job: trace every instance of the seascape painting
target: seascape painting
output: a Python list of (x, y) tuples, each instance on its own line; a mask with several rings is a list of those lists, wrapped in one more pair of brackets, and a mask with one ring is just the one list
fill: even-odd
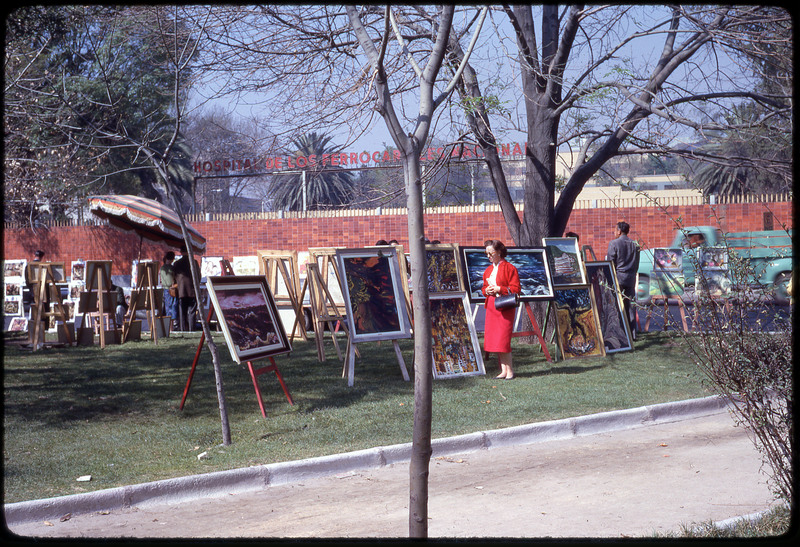
[(607, 354), (633, 349), (633, 342), (629, 324), (624, 315), (624, 307), (613, 263), (609, 261), (592, 261), (585, 264), (589, 285), (594, 297), (597, 317)]
[(460, 249), (462, 260), (464, 279), (466, 285), (468, 297), (471, 303), (483, 303), (486, 299), (482, 292), (483, 278), (484, 271), (492, 264), (486, 254), (486, 247), (468, 247), (462, 246)]
[(402, 339), (411, 337), (410, 324), (407, 313), (399, 263), (396, 249), (387, 247), (376, 248), (336, 250), (336, 257), (343, 279), (343, 291), (352, 342)]
[(548, 250), (554, 287), (559, 288), (585, 286), (586, 280), (582, 257), (577, 238), (570, 237), (566, 238), (543, 238), (543, 243)]
[(505, 259), (517, 268), (520, 280), (521, 290), (520, 301), (546, 299), (552, 299), (554, 292), (554, 287), (551, 274), (547, 260), (547, 253), (545, 247), (509, 247), (507, 255)]
[(596, 315), (591, 292), (589, 288), (580, 288), (576, 289), (556, 289), (554, 301), (556, 309), (557, 329), (557, 341), (565, 359), (605, 355), (604, 343)]
[(434, 379), (486, 374), (477, 335), (469, 310), (469, 301), (465, 294), (458, 295), (430, 295), (433, 368)]
[(261, 276), (212, 276), (207, 279), (208, 290), (232, 357), (238, 363), (249, 361), (291, 351), (291, 347), (286, 335), (265, 277)]

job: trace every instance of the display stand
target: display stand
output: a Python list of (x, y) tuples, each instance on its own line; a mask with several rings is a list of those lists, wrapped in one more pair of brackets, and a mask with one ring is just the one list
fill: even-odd
[[(259, 265), (262, 272), (267, 277), (267, 281), (277, 305), (289, 305), (295, 313), (295, 320), (289, 335), (290, 342), (293, 341), (295, 333), (299, 327), (300, 335), (304, 341), (309, 340), (303, 319), (302, 301), (298, 297), (300, 290), (299, 272), (297, 251), (257, 251), (259, 259)], [(281, 291), (280, 281), (282, 281), (286, 292)]]
[[(267, 372), (274, 372), (276, 375), (290, 405), (294, 405), (293, 400), (272, 356), (269, 359), (271, 364), (265, 367), (255, 369), (250, 361), (247, 362), (248, 370), (252, 380), (261, 413), (266, 419), (266, 415), (257, 379), (257, 376)], [(192, 364), (179, 407), (180, 410), (183, 410), (205, 340), (205, 332), (202, 332), (200, 339)], [(223, 259), (221, 263), (223, 276), (230, 276), (235, 275), (228, 260)], [(213, 306), (209, 306), (207, 321), (210, 322), (214, 314), (214, 310)]]
[(261, 368), (255, 369), (251, 361), (247, 362), (248, 369), (251, 377), (262, 416), (266, 419), (266, 414), (257, 379), (257, 376), (269, 372), (274, 372), (283, 390), (289, 404), (293, 406), (293, 400), (272, 356), (270, 356), (269, 360), (271, 364)]
[[(72, 345), (73, 340), (71, 332), (66, 326), (68, 318), (54, 274), (54, 263), (30, 263), (32, 278), (36, 284), (34, 290), (34, 303), (31, 309), (31, 319), (29, 325), (29, 340), (34, 350), (42, 348), (44, 337), (43, 323), (52, 317), (57, 321), (61, 321), (64, 325), (65, 334), (68, 344)], [(31, 321), (34, 328), (30, 327)], [(59, 263), (62, 269), (64, 265)]]
[(131, 295), (131, 302), (128, 316), (124, 322), (122, 333), (122, 342), (125, 343), (131, 331), (131, 324), (135, 318), (137, 307), (142, 306), (146, 311), (151, 333), (151, 338), (157, 346), (158, 336), (156, 325), (157, 313), (161, 306), (162, 294), (157, 288), (159, 276), (157, 263), (153, 261), (143, 261), (138, 264), (136, 285)]
[[(355, 357), (358, 352), (355, 343), (353, 343), (351, 337), (348, 336), (345, 365), (343, 369), (342, 377), (347, 377), (347, 385), (351, 388), (354, 384), (354, 375)], [(392, 342), (404, 381), (411, 381), (397, 340), (393, 338)]]
[(663, 303), (664, 315), (664, 322), (662, 327), (662, 331), (666, 330), (669, 314), (669, 300), (673, 299), (677, 302), (684, 332), (688, 332), (688, 329), (684, 301), (678, 296), (653, 295), (648, 308), (644, 329), (645, 332), (649, 332), (649, 327), (652, 313), (655, 306), (659, 303)]
[(587, 260), (590, 256), (591, 257), (591, 261), (597, 261), (595, 254), (591, 246), (587, 244), (586, 244), (581, 247), (581, 250), (584, 254), (584, 256)]
[(548, 362), (552, 361), (551, 356), (546, 346), (546, 343), (541, 330), (537, 322), (533, 313), (531, 302), (522, 302), (521, 305), (526, 311), (532, 325), (533, 331), (525, 331), (512, 333), (512, 338), (535, 335), (539, 341), (541, 348), (545, 355)]
[(113, 328), (112, 332), (116, 343), (117, 327), (115, 312), (115, 295), (110, 292), (111, 286), (110, 274), (112, 261), (86, 261), (87, 278), (85, 288), (86, 290), (81, 292), (78, 312), (82, 314), (81, 324), (77, 338), (82, 343), (84, 339), (84, 333), (87, 328), (93, 329), (94, 325), (87, 327), (87, 314), (91, 323), (95, 315), (99, 320), (99, 337), (101, 349), (106, 347), (106, 314), (108, 314)]
[(342, 356), (335, 333), (341, 328), (349, 340), (349, 333), (342, 308), (335, 302), (321, 273), (318, 264), (314, 262), (307, 265), (307, 273), (306, 282), (300, 296), (304, 296), (305, 289), (308, 288), (312, 306), (313, 325), (319, 362), (325, 362), (324, 336), (325, 328), (329, 330), (339, 360), (342, 361)]

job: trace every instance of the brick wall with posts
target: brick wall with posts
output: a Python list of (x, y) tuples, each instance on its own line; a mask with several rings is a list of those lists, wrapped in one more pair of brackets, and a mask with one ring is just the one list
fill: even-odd
[[(310, 247), (358, 247), (375, 244), (379, 239), (397, 239), (403, 246), (408, 244), (407, 216), (404, 209), (383, 210), (226, 215), (219, 218), (192, 217), (186, 218), (207, 240), (206, 256), (226, 257), (254, 255), (257, 250), (305, 250)], [(726, 232), (792, 228), (793, 208), (791, 200), (785, 198), (779, 201), (766, 200), (712, 205), (693, 203), (662, 203), (656, 206), (646, 201), (609, 207), (580, 207), (573, 211), (566, 230), (580, 234), (580, 243), (591, 245), (598, 259), (603, 259), (616, 222), (623, 220), (631, 224), (631, 236), (648, 248), (671, 244), (677, 220), (684, 225), (718, 225)], [(69, 276), (71, 260), (113, 260), (113, 275), (130, 274), (131, 262), (139, 257), (159, 261), (168, 247), (145, 240), (140, 244), (139, 237), (104, 225), (57, 225), (33, 229), (5, 223), (3, 259), (31, 259), (34, 251), (39, 248), (46, 252), (45, 260), (64, 262)], [(467, 245), (481, 245), (486, 238), (497, 238), (514, 245), (498, 206), (429, 208), (425, 216), (425, 233), (430, 240)]]

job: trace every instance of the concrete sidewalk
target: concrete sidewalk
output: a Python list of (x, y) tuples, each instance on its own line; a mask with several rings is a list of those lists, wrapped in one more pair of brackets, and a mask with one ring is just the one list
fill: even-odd
[[(429, 537), (636, 537), (679, 531), (681, 526), (728, 519), (765, 510), (774, 504), (758, 452), (742, 427), (735, 427), (723, 400), (712, 397), (483, 432), (435, 441), (429, 481)], [(408, 459), (411, 445), (405, 444), (338, 455), (156, 482), (79, 495), (5, 505), (7, 530), (22, 537), (187, 537), (198, 538), (271, 537), (408, 537)]]

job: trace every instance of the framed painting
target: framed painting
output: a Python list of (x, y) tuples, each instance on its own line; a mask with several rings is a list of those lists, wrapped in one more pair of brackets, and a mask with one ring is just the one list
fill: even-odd
[(484, 271), (491, 265), (491, 262), (486, 254), (486, 247), (481, 247), (461, 246), (460, 249), (462, 259), (463, 277), (470, 303), (484, 303), (486, 299), (482, 292), (483, 278)]
[(695, 276), (695, 289), (698, 294), (703, 294), (715, 298), (724, 298), (730, 296), (732, 288), (732, 281), (728, 270), (720, 268), (708, 268), (701, 270), (699, 274)]
[(201, 270), (200, 274), (202, 278), (213, 276), (222, 276), (223, 271), (222, 268), (222, 262), (225, 257), (219, 256), (203, 256), (201, 260)]
[(596, 313), (604, 343), (606, 353), (613, 353), (633, 349), (633, 342), (629, 322), (625, 319), (623, 299), (619, 287), (614, 264), (610, 261), (587, 261), (585, 265), (590, 288), (593, 294), (596, 307)]
[(683, 270), (662, 270), (654, 268), (650, 277), (649, 294), (653, 296), (676, 297), (684, 294), (685, 284), (685, 276)]
[(76, 283), (85, 283), (85, 261), (71, 261), (71, 282)]
[(3, 314), (7, 316), (19, 316), (23, 315), (23, 307), (21, 298), (8, 298), (4, 300), (3, 310)]
[(441, 379), (485, 374), (484, 364), (476, 330), (472, 319), (468, 297), (463, 292), (459, 294), (430, 294), (432, 347), (433, 359), (433, 375), (435, 379)]
[(683, 250), (679, 248), (653, 248), (653, 270), (678, 271), (683, 271)]
[(233, 256), (232, 268), (236, 276), (251, 276), (260, 274), (258, 257), (254, 255), (250, 256)]
[(28, 322), (27, 318), (21, 317), (13, 317), (8, 330), (11, 332), (24, 332), (28, 330)]
[(562, 289), (555, 289), (554, 302), (556, 311), (557, 333), (557, 342), (565, 359), (605, 355), (604, 344), (594, 305), (592, 291), (587, 287), (582, 288)]
[(232, 357), (237, 363), (259, 359), (291, 351), (291, 346), (284, 329), (274, 299), (264, 276), (212, 276), (207, 278), (207, 286), (209, 295)]
[(554, 285), (547, 257), (546, 247), (508, 247), (506, 260), (517, 268), (521, 287), (520, 300), (527, 301), (546, 299), (552, 299), (554, 294)]
[(542, 242), (547, 249), (553, 278), (553, 284), (555, 288), (564, 288), (585, 286), (587, 283), (582, 255), (577, 238), (572, 237), (558, 238), (549, 238), (545, 237)]
[(721, 246), (715, 247), (697, 247), (697, 265), (701, 270), (712, 269), (728, 269), (729, 261), (729, 257), (728, 248)]
[(428, 292), (432, 294), (443, 293), (464, 292), (464, 285), (458, 261), (458, 250), (456, 245), (440, 245), (426, 244), (426, 248)]
[(342, 289), (347, 317), (349, 321), (349, 332), (353, 342), (359, 342), (407, 338), (411, 337), (410, 324), (406, 306), (397, 251), (394, 247), (375, 247), (358, 249), (340, 249), (336, 251), (336, 260), (342, 276)]
[(5, 279), (12, 278), (24, 279), (27, 261), (23, 258), (18, 260), (5, 260), (3, 263), (3, 276)]

